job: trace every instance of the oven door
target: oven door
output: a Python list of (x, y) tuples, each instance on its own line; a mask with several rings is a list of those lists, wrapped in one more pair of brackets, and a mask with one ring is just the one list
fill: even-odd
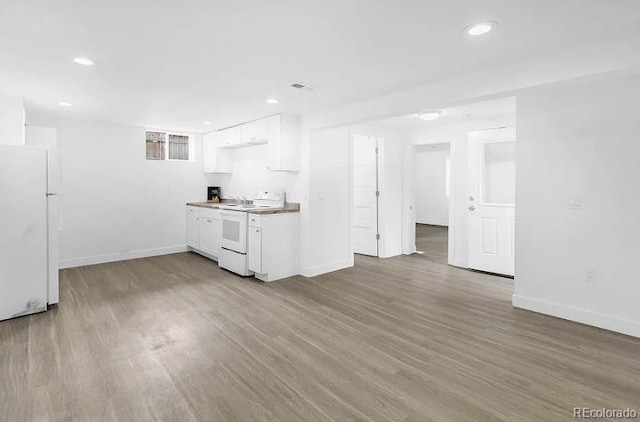
[(222, 224), (222, 237), (221, 246), (226, 249), (237, 252), (242, 254), (246, 254), (247, 242), (247, 213), (240, 211), (225, 211), (220, 213)]

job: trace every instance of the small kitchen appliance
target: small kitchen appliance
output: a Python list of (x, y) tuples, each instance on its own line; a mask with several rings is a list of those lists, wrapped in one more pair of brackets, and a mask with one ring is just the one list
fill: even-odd
[(220, 199), (220, 187), (216, 186), (209, 186), (207, 189), (207, 201), (211, 203), (219, 203)]

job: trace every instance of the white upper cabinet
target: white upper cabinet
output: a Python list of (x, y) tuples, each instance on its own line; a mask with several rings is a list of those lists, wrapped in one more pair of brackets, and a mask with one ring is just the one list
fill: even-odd
[(230, 128), (218, 131), (218, 147), (228, 147), (241, 144), (242, 142), (242, 126), (235, 126)]
[(247, 123), (241, 126), (242, 130), (242, 143), (247, 145), (262, 144), (267, 143), (269, 139), (268, 123), (268, 119), (266, 118)]
[(232, 164), (233, 164), (228, 152), (223, 149), (219, 148), (221, 140), (220, 139), (220, 132), (212, 132), (203, 135), (203, 165), (205, 173), (232, 173)]
[(231, 173), (233, 165), (231, 150), (237, 148), (241, 148), (267, 144), (267, 153), (265, 157), (265, 165), (268, 170), (275, 171), (298, 171), (300, 158), (301, 126), (299, 117), (288, 115), (275, 115), (204, 135), (204, 173)]
[(301, 127), (300, 119), (298, 116), (284, 115), (276, 115), (268, 118), (268, 130), (269, 134), (268, 139), (268, 156), (267, 169), (274, 171), (298, 171), (300, 159)]

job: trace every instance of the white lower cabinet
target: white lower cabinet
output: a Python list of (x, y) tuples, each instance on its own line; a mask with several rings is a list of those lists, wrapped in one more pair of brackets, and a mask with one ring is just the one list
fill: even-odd
[(204, 255), (210, 258), (217, 259), (220, 251), (222, 235), (221, 230), (221, 222), (219, 210), (197, 207), (193, 207), (187, 206), (187, 245), (195, 251)]
[(250, 212), (249, 217), (248, 254), (249, 269), (254, 272), (256, 278), (268, 282), (297, 275), (299, 271), (299, 227), (299, 213), (251, 214)]
[(259, 274), (263, 273), (262, 266), (262, 229), (257, 227), (249, 227), (248, 250), (249, 270)]
[[(254, 272), (256, 278), (267, 282), (294, 276), (299, 274), (299, 213), (252, 214), (248, 213), (248, 222), (247, 255), (249, 270)], [(219, 209), (201, 207), (187, 206), (187, 244), (190, 249), (208, 258), (217, 260), (220, 255), (222, 239), (222, 221)]]
[(199, 249), (200, 245), (199, 215), (199, 211), (197, 207), (187, 206), (187, 246), (195, 249)]

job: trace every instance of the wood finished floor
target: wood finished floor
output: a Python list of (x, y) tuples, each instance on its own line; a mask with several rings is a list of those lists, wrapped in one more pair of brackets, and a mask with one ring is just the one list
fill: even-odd
[(297, 277), (269, 284), (239, 278), (217, 268), (216, 264), (195, 254), (187, 253), (78, 268), (61, 271), (61, 305), (49, 312), (0, 323), (0, 421), (148, 421), (348, 421), (545, 421), (572, 420), (573, 406), (640, 408), (640, 340), (510, 307), (512, 280), (446, 267), (446, 233), (440, 228), (418, 227), (418, 247), (426, 253), (383, 260), (357, 256), (356, 267), (311, 279)]

